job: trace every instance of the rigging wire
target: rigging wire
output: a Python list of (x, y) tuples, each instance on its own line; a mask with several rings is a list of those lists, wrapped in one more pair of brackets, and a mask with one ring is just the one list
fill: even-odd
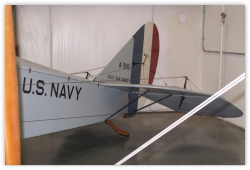
[(197, 89), (201, 92), (201, 90), (196, 86), (194, 84), (191, 80), (189, 80), (196, 88)]
[[(79, 83), (86, 83), (93, 84), (97, 85), (97, 83), (93, 83), (92, 81), (85, 81), (87, 82), (83, 81), (78, 81), (80, 82), (56, 82), (48, 83), (44, 83), (45, 85), (48, 84), (67, 84), (76, 83), (74, 84)], [(17, 85), (37, 85), (37, 83), (35, 84), (24, 84), (22, 83)]]
[[(167, 84), (161, 76), (157, 70), (156, 71), (166, 86), (169, 86)], [(150, 63), (151, 61), (148, 56), (146, 59), (149, 59)], [(149, 70), (150, 72), (150, 68), (147, 67), (147, 66), (144, 66), (149, 69)]]
[[(160, 77), (162, 79), (166, 86), (168, 85), (165, 82), (164, 80), (163, 77), (161, 77), (161, 75), (158, 72), (157, 70), (156, 71)], [(193, 84), (191, 80), (188, 79), (193, 85), (201, 92), (201, 90), (198, 87), (195, 86), (194, 83)], [(186, 76), (181, 76), (181, 78), (186, 78)], [(171, 77), (171, 78), (180, 78), (180, 77)], [(147, 66), (146, 68), (148, 68), (150, 70)], [(154, 79), (156, 79), (155, 77)], [(190, 86), (190, 87), (192, 87)], [(149, 57), (148, 57), (149, 58)], [(149, 60), (150, 60), (150, 59)], [(170, 77), (169, 77), (170, 78)], [(192, 88), (191, 89), (192, 89)]]
[[(75, 74), (88, 73), (89, 75), (89, 77), (93, 78), (93, 80), (99, 75), (103, 75), (120, 71), (125, 70), (124, 68), (122, 69), (112, 71), (96, 75), (92, 75), (87, 71), (91, 71), (99, 69), (106, 67), (107, 66), (102, 66), (104, 67), (100, 67), (92, 69), (79, 72), (71, 73), (69, 74)], [(114, 82), (117, 80), (112, 80), (94, 81), (82, 81), (75, 79), (71, 79), (79, 82), (57, 82), (58, 84), (75, 83), (85, 83), (96, 84), (96, 83), (101, 82)], [(144, 77), (144, 67), (146, 67), (150, 72), (150, 68), (145, 65), (146, 60), (149, 59), (149, 61), (151, 61), (149, 56), (147, 55), (152, 47), (152, 45), (150, 49), (149, 49), (147, 54), (144, 53), (145, 58), (143, 64), (142, 62), (143, 68), (143, 77), (144, 78), (138, 80), (143, 80), (145, 84), (145, 80), (149, 79)], [(186, 76), (172, 77), (162, 77), (157, 70), (156, 71), (160, 78), (153, 78), (156, 79), (161, 79), (167, 87), (167, 83), (163, 80), (166, 79), (172, 78), (170, 79), (179, 78), (186, 78)], [(68, 77), (66, 77), (50, 74), (37, 71), (31, 70), (34, 72), (48, 75), (53, 76), (59, 77), (60, 78), (64, 78), (68, 79)], [(191, 82), (196, 88), (197, 89), (201, 92), (202, 91), (198, 89), (191, 80), (187, 79), (190, 81), (189, 83), (191, 90), (192, 90), (190, 83)], [(18, 69), (27, 70), (27, 71), (29, 70), (18, 67)], [(35, 84), (24, 84), (25, 85), (37, 85)], [(51, 83), (43, 83), (46, 84), (53, 84)], [(137, 80), (139, 79), (130, 79), (133, 80)], [(23, 84), (19, 84), (19, 85), (23, 85)], [(95, 83), (93, 82), (97, 82)], [(55, 82), (54, 84), (56, 84)]]
[(96, 75), (91, 75), (94, 76), (103, 75), (111, 73), (120, 71), (125, 70), (127, 70), (123, 68), (123, 69), (116, 70), (109, 72), (104, 73)]
[[(157, 70), (158, 69), (155, 70), (162, 80), (167, 87), (168, 85), (167, 84), (163, 79), (160, 74)], [(151, 64), (151, 60), (148, 56), (150, 62)], [(150, 72), (150, 68), (147, 67), (149, 70)], [(152, 49), (152, 44), (151, 47)]]
[(191, 89), (192, 91), (192, 87), (188, 78), (188, 82)]
[(143, 75), (144, 83), (145, 85), (145, 81), (144, 72), (144, 67), (145, 65), (143, 63)]
[(72, 73), (69, 74), (78, 74), (85, 73), (91, 71), (100, 69), (105, 67), (107, 66), (103, 66), (101, 67), (100, 67), (88, 70), (78, 72)]
[[(70, 80), (75, 80), (78, 82), (71, 81), (73, 82), (54, 82), (56, 83), (52, 82), (55, 84), (60, 84), (75, 83), (86, 83), (93, 84), (105, 82), (113, 82), (116, 80), (111, 80), (95, 81), (82, 81), (75, 79), (70, 78), (72, 79)], [(60, 76), (52, 74), (45, 73), (37, 71), (32, 70), (32, 72), (41, 73), (39, 74), (44, 74), (57, 77), (62, 78), (68, 79), (68, 77)], [(185, 76), (181, 76), (177, 77), (169, 77), (153, 78), (156, 79), (162, 79), (164, 81), (163, 79), (178, 78), (185, 78)], [(24, 84), (20, 83), (22, 84), (17, 84), (20, 85), (38, 85), (36, 84)], [(189, 78), (188, 80), (201, 92), (194, 84)], [(18, 69), (25, 70), (29, 71), (28, 70), (28, 69), (19, 68), (18, 66)], [(142, 78), (144, 79), (140, 79), (140, 80), (144, 80), (144, 81), (150, 78)], [(123, 70), (123, 69), (119, 70), (112, 71), (115, 72), (119, 71)], [(112, 72), (108, 72), (109, 73), (104, 73), (102, 74), (107, 74)], [(43, 83), (46, 84), (53, 84), (51, 83)], [(137, 80), (139, 79), (131, 79), (133, 80)], [(90, 77), (93, 77), (91, 74)], [(147, 66), (145, 67), (149, 69)]]
[(144, 84), (147, 84), (145, 82), (146, 78), (145, 80), (144, 68), (147, 58), (149, 58), (149, 55), (148, 55), (152, 47), (152, 44), (150, 48), (149, 48), (147, 53), (146, 54), (143, 50), (143, 56), (145, 57), (143, 63), (142, 62), (143, 68), (143, 74)]

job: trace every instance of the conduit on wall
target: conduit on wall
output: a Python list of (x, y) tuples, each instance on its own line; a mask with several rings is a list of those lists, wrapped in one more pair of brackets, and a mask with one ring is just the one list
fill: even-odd
[[(215, 40), (213, 36), (219, 37), (219, 35), (214, 33), (214, 29), (218, 30), (218, 29), (215, 25), (218, 20), (219, 23), (219, 20), (213, 18), (218, 15), (217, 12), (219, 12), (216, 5), (212, 6), (209, 6), (203, 5), (203, 12), (202, 31), (202, 48), (204, 52), (216, 53), (220, 53), (220, 52), (219, 48), (218, 50), (213, 48), (209, 44), (205, 45), (205, 40), (206, 42), (209, 38), (210, 39), (210, 43), (212, 42), (215, 47), (217, 44), (217, 40), (218, 40), (219, 43), (219, 39), (217, 39)], [(230, 30), (227, 30), (228, 33), (233, 32), (242, 33), (239, 35), (240, 34), (236, 34), (237, 40), (233, 39), (234, 41), (238, 41), (239, 46), (243, 45), (245, 41), (246, 40), (243, 40), (245, 36), (244, 32), (246, 31), (244, 29), (245, 27), (243, 23), (244, 21), (245, 9), (241, 6), (243, 5), (231, 5), (233, 6), (228, 6), (226, 7), (230, 8), (230, 13), (234, 14), (233, 15), (229, 15), (233, 17), (227, 19), (228, 22), (230, 20)], [(239, 52), (243, 50), (242, 49), (238, 49), (239, 47), (238, 48), (237, 46), (238, 51), (234, 51), (229, 49), (232, 48), (232, 44), (227, 45), (227, 43), (226, 46), (228, 46), (228, 50), (226, 51), (221, 52), (225, 54), (245, 55), (245, 52)], [(204, 30), (208, 29), (211, 29), (211, 26), (215, 28), (209, 32)], [(241, 28), (239, 30), (235, 30), (235, 24), (237, 24), (235, 23), (240, 24), (236, 26), (237, 28)], [(228, 41), (232, 41), (232, 37), (227, 37)], [(241, 22), (237, 22), (234, 20), (241, 20)], [(236, 10), (241, 10), (241, 13), (240, 13)], [(207, 8), (210, 8), (210, 13), (209, 11)], [(232, 7), (237, 7), (237, 9), (236, 9)], [(211, 13), (217, 13), (211, 15)], [(214, 35), (211, 35), (211, 31), (212, 33)], [(213, 10), (211, 11), (211, 7)], [(240, 14), (236, 14), (236, 12), (238, 13)], [(224, 10), (222, 11), (225, 11), (225, 7)]]
[(223, 43), (223, 35), (224, 27), (225, 17), (223, 16), (224, 12), (224, 5), (222, 5), (222, 9), (221, 16), (222, 17), (221, 22), (221, 37), (220, 52), (220, 60), (219, 75), (219, 90), (221, 87), (221, 81), (222, 67), (222, 57)]

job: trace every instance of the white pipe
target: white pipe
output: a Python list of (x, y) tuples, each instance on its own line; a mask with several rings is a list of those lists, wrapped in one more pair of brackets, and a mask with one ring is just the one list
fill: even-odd
[[(220, 52), (220, 61), (219, 76), (219, 90), (221, 87), (221, 82), (222, 68), (222, 57), (223, 43), (223, 32), (224, 28), (223, 30), (224, 26), (224, 22), (222, 22), (221, 27), (221, 37)], [(222, 14), (224, 11), (224, 5), (222, 5)]]
[(185, 115), (172, 124), (168, 127), (155, 136), (145, 143), (138, 148), (134, 151), (118, 162), (114, 165), (120, 165), (142, 150), (155, 141), (174, 128), (184, 121), (197, 112), (204, 107), (217, 98), (224, 93), (237, 84), (244, 79), (245, 79), (245, 73), (243, 73), (243, 74), (230, 83), (226, 86), (213, 95), (196, 107), (189, 112)]

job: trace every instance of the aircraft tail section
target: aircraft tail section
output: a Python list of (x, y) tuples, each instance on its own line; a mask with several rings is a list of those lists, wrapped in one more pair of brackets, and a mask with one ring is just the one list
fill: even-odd
[(149, 22), (144, 25), (134, 34), (120, 51), (116, 55), (110, 62), (97, 77), (95, 81), (109, 82), (116, 83), (139, 84), (152, 84), (154, 78), (157, 65), (158, 61), (159, 47), (159, 39), (158, 30), (156, 26), (153, 22)]
[[(139, 29), (130, 39), (125, 45), (110, 62), (97, 77), (94, 81), (99, 81), (118, 84), (122, 83), (133, 84), (152, 84), (155, 74), (157, 66), (158, 61), (159, 49), (159, 39), (158, 30), (156, 26), (153, 22), (148, 22)], [(140, 100), (135, 102), (128, 106), (128, 112), (136, 111), (138, 107), (142, 107), (147, 99), (145, 98), (140, 98)], [(128, 96), (128, 102), (134, 101), (139, 95), (131, 92)]]
[(108, 82), (119, 83), (130, 83), (132, 62), (131, 63), (133, 56), (134, 41), (133, 36), (125, 45), (116, 55), (102, 71), (97, 77), (95, 80), (96, 81)]

